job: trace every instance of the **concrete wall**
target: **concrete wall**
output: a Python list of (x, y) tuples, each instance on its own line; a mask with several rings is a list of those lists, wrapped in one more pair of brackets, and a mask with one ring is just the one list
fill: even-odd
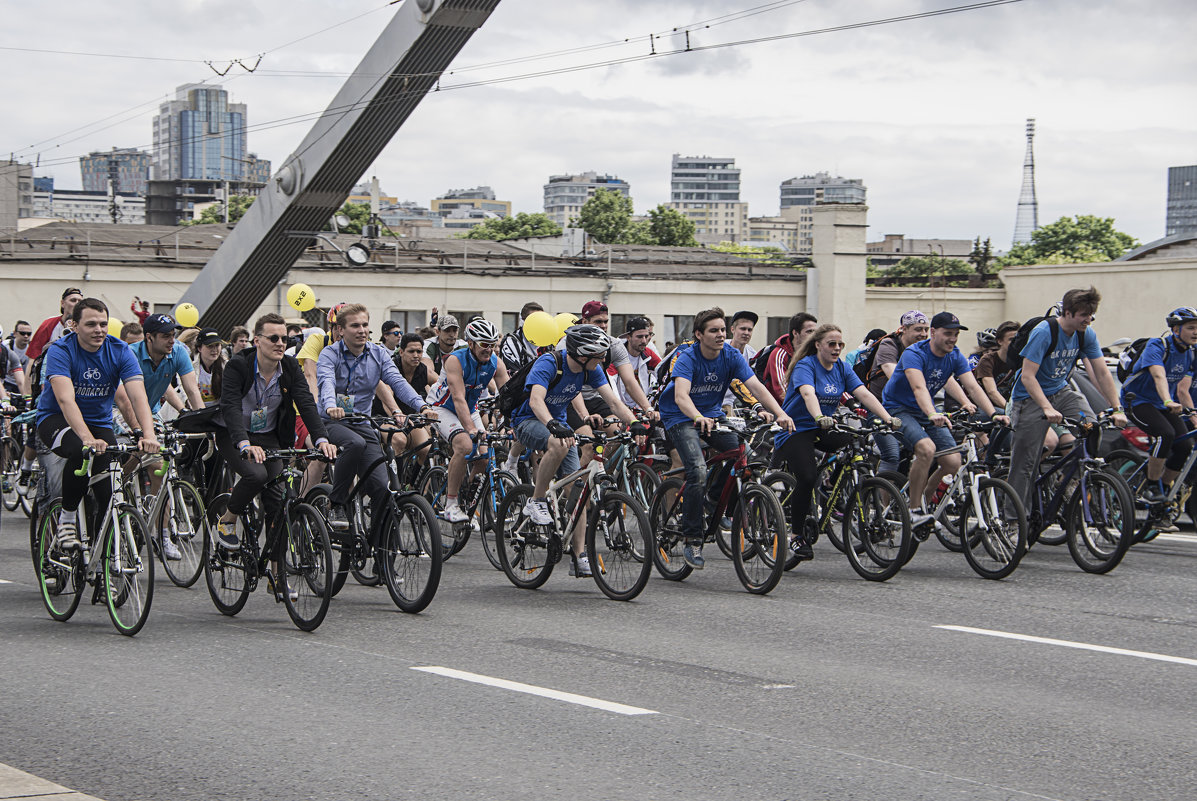
[(963, 324), (972, 331), (994, 326), (1006, 319), (1020, 319), (1006, 316), (1007, 292), (1002, 288), (982, 289), (907, 287), (869, 287), (865, 293), (864, 313), (856, 316), (847, 327), (841, 323), (848, 343), (858, 343), (872, 328), (881, 328), (890, 331), (896, 328), (902, 313), (918, 308), (930, 317), (940, 311), (947, 310), (957, 315)]

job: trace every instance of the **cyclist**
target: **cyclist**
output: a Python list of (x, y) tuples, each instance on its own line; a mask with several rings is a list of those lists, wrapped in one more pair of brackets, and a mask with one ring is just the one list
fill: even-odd
[[(1037, 474), (1046, 433), (1050, 425), (1062, 423), (1064, 416), (1094, 415), (1084, 394), (1066, 385), (1078, 359), (1084, 360), (1088, 374), (1114, 409), (1113, 422), (1119, 427), (1126, 426), (1126, 418), (1118, 398), (1117, 389), (1103, 358), (1096, 334), (1089, 328), (1101, 299), (1097, 289), (1070, 289), (1061, 300), (1059, 316), (1041, 321), (1031, 332), (1021, 351), (1021, 363), (1012, 394), (1012, 418), (1014, 429), (1009, 478), (1009, 483), (1030, 511), (1032, 482)], [(1038, 535), (1032, 534), (1029, 542), (1034, 542)]]
[(455, 316), (446, 313), (435, 320), (436, 335), (425, 342), (425, 355), (431, 360), (438, 376), (443, 367), (444, 359), (451, 353), (467, 344), (458, 338), (459, 324)]
[(403, 331), (397, 322), (393, 320), (389, 320), (382, 323), (380, 338), (380, 343), (385, 350), (394, 357), (398, 349), (403, 335)]
[[(32, 334), (32, 327), (26, 320), (18, 320), (14, 327), (13, 333), (5, 340), (5, 344), (8, 349), (15, 353), (22, 370), (26, 371), (26, 386), (24, 394), (28, 394), (28, 366), (29, 358), (27, 350)], [(6, 386), (11, 392), (16, 390), (9, 388), (6, 381)]]
[(887, 334), (884, 329), (876, 328), (869, 331), (859, 347), (847, 353), (843, 358), (849, 366), (854, 366), (862, 353), (866, 351), (876, 342)]
[[(653, 335), (653, 322), (648, 318), (641, 315), (627, 319), (625, 334), (620, 339), (628, 354), (630, 368), (642, 395), (647, 396), (652, 387), (653, 370), (660, 361), (660, 357), (652, 351), (649, 346)], [(616, 369), (614, 376), (609, 376), (624, 404), (630, 408), (651, 411), (651, 407), (643, 408), (629, 390), (622, 373)]]
[(249, 330), (243, 326), (237, 326), (232, 329), (229, 337), (230, 347), (230, 355), (235, 355), (252, 346)]
[[(653, 409), (633, 369), (627, 348), (623, 342), (608, 336), (610, 341), (609, 348), (601, 364), (604, 370), (614, 370), (621, 382), (622, 388), (627, 391), (636, 407), (642, 410), (651, 419), (658, 419), (658, 415)], [(598, 425), (612, 414), (612, 408), (595, 387), (586, 381), (581, 389), (586, 415), (581, 415), (572, 408), (567, 409), (567, 422), (575, 432), (585, 435), (591, 434), (590, 421)], [(607, 305), (596, 299), (585, 303), (582, 309), (580, 324), (595, 326), (605, 334), (609, 331), (610, 317)], [(593, 448), (582, 448), (582, 464), (588, 463), (593, 456)], [(558, 344), (558, 350), (566, 348), (563, 342)]]
[[(730, 344), (746, 358), (750, 363), (759, 351), (749, 343), (759, 318), (756, 313), (749, 311), (739, 311), (733, 315), (729, 324)], [(723, 399), (722, 405), (725, 413), (729, 413), (735, 405), (735, 392), (729, 388)]]
[[(423, 398), (434, 381), (434, 369), (431, 361), (424, 356), (423, 339), (416, 333), (407, 333), (401, 338), (399, 350), (391, 358), (403, 377), (412, 387), (418, 397)], [(430, 435), (427, 429), (420, 427), (409, 432), (405, 448), (416, 452), (418, 462), (421, 466), (427, 463), (429, 449), (423, 446), (428, 440)], [(404, 414), (416, 414), (419, 410), (397, 399), (398, 406)], [(397, 438), (403, 435), (392, 435), (392, 447), (396, 449), (396, 453), (403, 449), (397, 447), (399, 443)], [(382, 401), (377, 401), (380, 407)]]
[[(970, 414), (975, 413), (978, 405), (990, 419), (1007, 422), (1004, 411), (997, 411), (977, 382), (965, 358), (956, 346), (960, 330), (967, 330), (953, 313), (942, 311), (930, 320), (930, 337), (905, 349), (891, 378), (885, 387), (882, 399), (885, 409), (902, 420), (899, 435), (914, 455), (909, 472), (909, 491), (911, 522), (915, 527), (927, 523), (932, 516), (922, 510), (930, 495), (926, 489), (934, 491), (942, 480), (958, 471), (962, 462), (959, 452), (936, 457), (936, 451), (956, 447), (948, 418), (935, 408), (933, 398), (943, 388)], [(968, 395), (976, 401), (976, 406), (968, 400)], [(936, 470), (931, 474), (932, 466), (937, 460)]]
[[(707, 467), (702, 453), (701, 439), (717, 451), (731, 450), (738, 446), (736, 434), (711, 430), (722, 416), (720, 403), (734, 379), (742, 382), (749, 392), (761, 400), (753, 409), (766, 420), (774, 419), (783, 429), (793, 431), (794, 422), (755, 375), (744, 356), (726, 341), (726, 325), (724, 311), (717, 307), (699, 312), (694, 318), (693, 329), (695, 345), (681, 352), (674, 361), (670, 379), (659, 397), (659, 408), (670, 446), (675, 449), (685, 471), (685, 487), (681, 506), (683, 534), (686, 540), (682, 558), (694, 569), (703, 569), (703, 500), (707, 485)], [(712, 490), (717, 492), (723, 483), (718, 477), (712, 483)], [(730, 465), (724, 465), (720, 473), (724, 474)]]
[(123, 325), (121, 330), (120, 339), (127, 344), (131, 345), (144, 340), (144, 332), (140, 323), (134, 322), (130, 322)]
[(521, 325), (514, 331), (504, 336), (498, 349), (499, 355), (503, 360), (509, 373), (512, 373), (539, 356), (542, 351), (523, 334), (522, 322), (532, 313), (544, 310), (540, 303), (528, 302), (522, 308), (520, 313)]
[[(138, 444), (145, 453), (154, 453), (160, 448), (154, 433), (153, 419), (145, 392), (142, 371), (128, 346), (107, 334), (109, 314), (106, 305), (98, 299), (80, 297), (72, 306), (71, 319), (74, 330), (50, 345), (45, 360), (48, 391), (43, 391), (38, 399), (37, 424), (39, 438), (56, 454), (64, 459), (61, 477), (62, 506), (59, 514), (56, 544), (61, 548), (79, 548), (77, 510), (89, 485), (89, 477), (74, 474), (83, 465), (86, 448), (94, 452), (94, 472), (98, 474), (104, 470), (110, 457), (104, 455), (107, 446), (116, 442), (112, 426), (112, 408), (118, 386), (123, 384), (143, 433)], [(111, 489), (106, 481), (94, 484), (94, 493), (100, 508), (107, 507)]]
[(1143, 498), (1152, 503), (1163, 501), (1170, 484), (1178, 477), (1192, 447), (1190, 440), (1179, 440), (1187, 431), (1181, 416), (1186, 405), (1193, 409), (1192, 377), (1194, 364), (1193, 346), (1197, 343), (1197, 308), (1180, 306), (1165, 318), (1171, 333), (1148, 340), (1121, 389), (1121, 398), (1125, 404), (1130, 394), (1134, 396), (1127, 408), (1143, 430), (1152, 437), (1146, 472), (1149, 484), (1144, 488)]
[(796, 488), (791, 495), (790, 522), (797, 546), (795, 553), (799, 560), (813, 559), (812, 545), (804, 540), (804, 529), (817, 476), (816, 450), (827, 452), (838, 450), (850, 442), (850, 435), (826, 431), (835, 422), (830, 416), (840, 404), (843, 394), (848, 392), (877, 417), (892, 425), (894, 420), (853, 371), (839, 356), (845, 347), (841, 329), (834, 324), (826, 323), (819, 326), (793, 356), (785, 376), (787, 392), (782, 408), (794, 420), (794, 432), (780, 431), (775, 436), (775, 449), (796, 480)]
[(369, 340), (369, 312), (362, 304), (344, 304), (337, 310), (337, 324), (344, 331), (340, 341), (323, 349), (318, 359), (317, 370), (319, 408), (321, 417), (327, 420), (328, 437), (340, 453), (333, 474), (329, 522), (336, 529), (346, 529), (349, 523), (344, 508), (355, 478), (364, 481), (375, 511), (384, 509), (386, 496), (390, 489), (386, 470), (379, 461), (384, 456), (376, 432), (364, 423), (342, 421), (347, 413), (370, 414), (372, 402), (379, 384), (386, 383), (395, 394), (381, 397), (385, 408), (401, 423), (404, 417), (395, 403), (396, 399), (435, 418), (436, 412), (420, 398), (398, 371), (385, 349)]
[(7, 403), (9, 394), (26, 394), (28, 386), (24, 367), (16, 351), (7, 345), (0, 342), (0, 395), (0, 399)]
[[(871, 393), (879, 400), (883, 400), (884, 389), (894, 373), (902, 353), (913, 345), (928, 338), (930, 330), (930, 321), (921, 310), (911, 310), (901, 315), (899, 328), (894, 334), (884, 335), (877, 342), (873, 362), (865, 379)], [(879, 434), (873, 439), (881, 457), (879, 467), (880, 471), (899, 471), (901, 457), (901, 446), (897, 437), (889, 434)]]
[[(533, 494), (522, 510), (535, 525), (550, 525), (553, 520), (548, 507), (547, 489), (554, 476), (562, 477), (578, 470), (580, 465), (573, 431), (567, 423), (566, 407), (572, 407), (579, 416), (585, 415), (581, 392), (584, 383), (593, 386), (603, 400), (626, 425), (635, 420), (630, 410), (622, 403), (608, 384), (601, 364), (612, 340), (599, 326), (582, 324), (567, 328), (564, 337), (565, 349), (544, 354), (537, 358), (525, 381), (527, 397), (511, 416), (516, 439), (530, 451), (544, 451), (535, 474)], [(577, 569), (572, 564), (570, 575), (589, 576), (591, 572), (584, 544), (585, 520), (583, 516), (573, 533), (572, 546)]]
[[(331, 444), (297, 360), (284, 354), (287, 344), (285, 319), (280, 315), (268, 312), (254, 323), (253, 346), (241, 350), (228, 361), (223, 372), (219, 405), (225, 427), (216, 437), (216, 443), (225, 461), (240, 477), (231, 494), (226, 511), (218, 521), (217, 536), (220, 545), (231, 550), (240, 546), (235, 527), (236, 518), (246, 512), (252, 500), (284, 467), (282, 460), (265, 460), (265, 449), (285, 449), (294, 446), (295, 417), (297, 408), (315, 438), (316, 447), (328, 458), (336, 458), (336, 448)], [(264, 512), (268, 520), (280, 511), (284, 488), (276, 484), (263, 497)]]
[(784, 399), (786, 392), (784, 377), (793, 352), (811, 335), (817, 326), (818, 322), (816, 317), (806, 312), (800, 312), (789, 319), (788, 333), (779, 336), (767, 353), (762, 355), (769, 359), (763, 373), (763, 385), (779, 404)]
[(470, 518), (459, 506), (458, 491), (466, 472), (466, 458), (479, 449), (477, 438), (485, 429), (477, 408), (477, 401), (493, 380), (501, 387), (509, 379), (506, 367), (495, 353), (500, 337), (498, 329), (490, 322), (482, 318), (476, 318), (467, 324), (465, 331), (467, 346), (454, 351), (445, 358), (439, 379), (427, 393), (428, 404), (438, 409), (437, 425), (445, 441), (449, 443), (452, 454), (447, 471), (445, 518), (454, 524), (464, 522)]
[(221, 381), (226, 360), (224, 356), (220, 334), (216, 329), (206, 328), (199, 332), (196, 342), (198, 351), (192, 363), (197, 384), (204, 406), (212, 406), (219, 402), (221, 391)]
[[(295, 357), (300, 365), (313, 397), (319, 399), (319, 389), (317, 379), (317, 365), (319, 356), (326, 347), (340, 341), (343, 330), (337, 322), (337, 313), (346, 303), (332, 305), (326, 317), (328, 333), (318, 328), (309, 333)], [(304, 491), (320, 482), (324, 472), (324, 464), (314, 460), (306, 468), (303, 483)], [(296, 421), (296, 442), (304, 443), (305, 447), (312, 447), (312, 442), (301, 415)]]
[[(1007, 320), (1001, 323), (994, 330), (994, 336), (997, 347), (983, 354), (974, 369), (975, 376), (996, 408), (1005, 410), (1010, 415), (1009, 397), (1013, 389), (1016, 368), (1007, 363), (1008, 352), (1020, 326), (1019, 322)], [(1008, 452), (1012, 431), (1008, 428), (1002, 428), (994, 432), (986, 453), (986, 462), (991, 466), (995, 465), (997, 454)], [(1049, 428), (1044, 446), (1048, 452), (1054, 450), (1058, 442), (1057, 434)]]
[(83, 297), (81, 290), (71, 287), (63, 291), (60, 302), (60, 315), (44, 320), (31, 338), (25, 353), (29, 359), (37, 359), (46, 347), (53, 342), (69, 333), (74, 307)]

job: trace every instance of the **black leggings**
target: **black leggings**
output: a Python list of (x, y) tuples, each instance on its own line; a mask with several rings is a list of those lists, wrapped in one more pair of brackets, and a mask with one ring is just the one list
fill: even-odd
[[(88, 488), (89, 476), (76, 476), (75, 471), (82, 467), (84, 460), (82, 439), (73, 431), (62, 413), (48, 416), (38, 427), (38, 435), (52, 452), (65, 459), (62, 476), (62, 509), (70, 514), (77, 510)], [(93, 486), (98, 505), (97, 514), (106, 509), (111, 495), (111, 487), (108, 481), (100, 481)], [(116, 443), (116, 437), (111, 427), (101, 427), (88, 424), (92, 436), (111, 445)], [(112, 456), (106, 453), (93, 456), (92, 474), (98, 475), (107, 468)]]
[[(284, 467), (284, 461), (276, 459), (259, 464), (250, 459), (243, 459), (238, 448), (232, 441), (227, 431), (221, 431), (215, 438), (218, 449), (225, 462), (240, 477), (232, 491), (228, 506), (229, 511), (240, 516), (245, 512), (254, 498), (270, 480), (280, 474)], [(281, 483), (275, 483), (267, 490), (262, 499), (266, 517), (272, 520), (281, 507), (285, 491)], [(278, 449), (280, 443), (276, 433), (261, 434), (249, 433), (248, 438), (251, 444), (269, 450)]]
[(791, 531), (798, 536), (802, 536), (809, 511), (813, 492), (817, 478), (817, 468), (816, 449), (826, 452), (839, 450), (851, 441), (851, 435), (837, 432), (826, 432), (816, 429), (793, 433), (778, 450), (779, 456), (788, 466), (798, 485), (790, 498), (790, 519)]
[(1150, 455), (1156, 458), (1166, 458), (1165, 467), (1170, 470), (1178, 471), (1183, 467), (1192, 447), (1192, 440), (1178, 440), (1188, 432), (1182, 417), (1157, 408), (1149, 404), (1139, 404), (1132, 407), (1131, 411), (1134, 418), (1151, 438)]

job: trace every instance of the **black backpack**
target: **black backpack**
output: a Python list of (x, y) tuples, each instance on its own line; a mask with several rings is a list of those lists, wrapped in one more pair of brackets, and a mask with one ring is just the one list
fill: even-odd
[[(1141, 373), (1142, 369), (1136, 370), (1135, 367), (1147, 345), (1153, 338), (1138, 338), (1119, 355), (1119, 360), (1116, 370), (1117, 376), (1120, 382), (1125, 383)], [(1167, 337), (1161, 337), (1163, 340), (1166, 360), (1169, 346)]]
[(672, 371), (678, 357), (687, 349), (694, 345), (694, 340), (685, 340), (670, 351), (663, 357), (655, 369), (657, 380), (657, 385), (662, 391), (672, 378)]
[(1048, 348), (1045, 353), (1050, 354), (1054, 349), (1059, 339), (1059, 324), (1057, 319), (1040, 316), (1025, 321), (1018, 330), (1015, 337), (1008, 348), (1006, 360), (1008, 366), (1015, 370), (1021, 369), (1022, 363), (1022, 351), (1025, 347), (1032, 331), (1044, 320), (1048, 320), (1050, 337)]
[(750, 362), (750, 365), (754, 373), (759, 380), (764, 381), (769, 362), (778, 345), (776, 341), (756, 354)]
[[(528, 375), (538, 359), (528, 362), (510, 375), (506, 383), (500, 388), (496, 398), (496, 407), (502, 415), (510, 419), (513, 414), (528, 398), (530, 393), (525, 386)], [(548, 388), (550, 390), (562, 379), (564, 366), (564, 351), (552, 351), (556, 365), (556, 375), (549, 381)]]
[(884, 339), (890, 339), (897, 345), (900, 356), (904, 348), (901, 342), (900, 332), (895, 332), (879, 338), (864, 351), (858, 355), (857, 360), (852, 369), (861, 381), (867, 385), (877, 376), (873, 368), (879, 346)]

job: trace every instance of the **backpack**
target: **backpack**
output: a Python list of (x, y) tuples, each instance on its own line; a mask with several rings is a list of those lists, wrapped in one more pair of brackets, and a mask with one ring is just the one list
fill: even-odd
[[(515, 411), (529, 398), (530, 393), (525, 386), (528, 375), (539, 358), (523, 365), (510, 376), (505, 384), (500, 388), (496, 398), (496, 407), (502, 415), (510, 419)], [(553, 351), (554, 359), (556, 363), (556, 375), (549, 381), (548, 388), (550, 390), (562, 379), (564, 366), (564, 351)]]
[(860, 380), (867, 385), (875, 378), (879, 368), (876, 372), (873, 368), (878, 348), (882, 341), (887, 338), (892, 340), (897, 346), (899, 351), (899, 357), (904, 349), (901, 340), (900, 332), (896, 331), (874, 341), (866, 350), (861, 352), (852, 368)]
[(687, 349), (694, 345), (694, 340), (685, 340), (679, 344), (671, 351), (664, 356), (656, 368), (657, 386), (663, 388), (668, 384), (672, 376), (672, 370), (677, 358)]
[[(1139, 375), (1143, 371), (1134, 369), (1147, 345), (1153, 338), (1146, 337), (1137, 339), (1120, 354), (1116, 371), (1119, 381), (1125, 383)], [(1166, 360), (1169, 346), (1167, 337), (1161, 337), (1163, 340)]]
[(756, 377), (763, 382), (764, 381), (769, 362), (778, 345), (775, 341), (756, 354), (750, 362), (750, 365)]
[(1006, 359), (1007, 365), (1016, 370), (1022, 367), (1022, 351), (1025, 347), (1032, 331), (1044, 320), (1048, 320), (1050, 337), (1049, 343), (1046, 353), (1050, 354), (1054, 349), (1058, 341), (1059, 333), (1059, 324), (1056, 319), (1041, 316), (1032, 318), (1022, 323), (1008, 349)]

